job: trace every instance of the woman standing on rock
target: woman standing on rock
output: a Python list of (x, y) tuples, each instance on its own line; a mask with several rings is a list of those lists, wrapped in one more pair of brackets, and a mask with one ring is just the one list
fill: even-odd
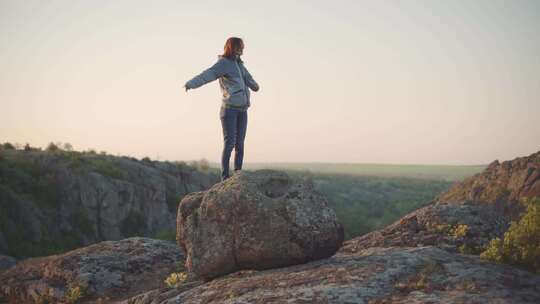
[(229, 177), (229, 163), (230, 157), (233, 147), (235, 148), (234, 171), (241, 170), (243, 161), (244, 149), (244, 142), (247, 126), (247, 110), (250, 106), (250, 89), (256, 92), (259, 90), (259, 85), (253, 78), (244, 65), (240, 57), (243, 54), (244, 44), (241, 38), (231, 37), (226, 42), (224, 48), (224, 53), (218, 56), (217, 62), (212, 66), (185, 83), (185, 90), (194, 89), (219, 78), (219, 82), (222, 94), (222, 102), (220, 112), (220, 117), (222, 125), (224, 141), (224, 146), (221, 159), (221, 180), (223, 181)]

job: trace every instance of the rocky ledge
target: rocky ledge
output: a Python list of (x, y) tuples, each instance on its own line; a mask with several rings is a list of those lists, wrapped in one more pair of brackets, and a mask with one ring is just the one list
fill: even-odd
[(69, 297), (76, 297), (75, 293), (84, 294), (84, 300), (76, 303), (93, 303), (100, 298), (106, 303), (138, 294), (142, 291), (166, 286), (163, 281), (171, 271), (179, 271), (183, 269), (184, 256), (176, 244), (171, 242), (139, 237), (133, 237), (117, 241), (105, 241), (81, 248), (62, 254), (37, 258), (32, 258), (21, 261), (14, 266), (0, 273), (0, 292), (9, 303), (62, 303), (69, 302)]
[(264, 271), (240, 271), (214, 279), (210, 282), (194, 281), (187, 282), (181, 288), (158, 289), (139, 295), (123, 302), (124, 304), (223, 303), (366, 303), (512, 303), (540, 303), (540, 276), (506, 265), (499, 265), (484, 261), (473, 255), (454, 254), (433, 246), (417, 247), (375, 247), (359, 251), (353, 254), (340, 252), (329, 258), (298, 265)]

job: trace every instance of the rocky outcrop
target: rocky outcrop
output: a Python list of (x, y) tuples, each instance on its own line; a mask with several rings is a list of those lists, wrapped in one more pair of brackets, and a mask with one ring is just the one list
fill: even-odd
[(448, 202), (471, 201), (492, 204), (497, 204), (510, 216), (519, 216), (520, 209), (516, 210), (512, 209), (514, 203), (525, 197), (540, 197), (540, 151), (524, 157), (518, 157), (512, 160), (506, 160), (501, 163), (497, 160), (493, 161), (489, 165), (484, 171), (464, 179), (462, 182), (456, 183), (447, 191), (437, 197), (435, 201)]
[(65, 301), (75, 288), (79, 288), (85, 294), (78, 303), (84, 302), (95, 303), (93, 300), (100, 298), (106, 302), (127, 297), (138, 294), (143, 290), (149, 290), (165, 286), (163, 281), (170, 272), (183, 270), (182, 266), (184, 257), (177, 245), (171, 242), (138, 237), (134, 237), (118, 241), (106, 241), (98, 243), (62, 254), (45, 257), (27, 259), (0, 273), (0, 294), (11, 303), (40, 303), (47, 300), (47, 303), (59, 303)]
[(501, 215), (490, 205), (479, 206), (468, 203), (461, 204), (433, 203), (408, 214), (392, 224), (386, 227), (346, 241), (340, 250), (344, 252), (355, 252), (369, 247), (404, 246), (417, 246), (434, 245), (451, 252), (470, 253), (480, 253), (493, 237), (501, 236), (508, 229), (508, 222), (501, 219)]
[(336, 214), (329, 206), (325, 197), (314, 189), (312, 183), (307, 180), (293, 180), (286, 173), (272, 170), (258, 170), (253, 172), (245, 171), (238, 171), (230, 178), (213, 186), (208, 190), (189, 194), (182, 200), (178, 209), (177, 224), (177, 238), (179, 244), (187, 254), (186, 267), (199, 276), (208, 279), (243, 269), (267, 269), (297, 264), (328, 257), (334, 254), (342, 244), (344, 235), (342, 226), (337, 222)]
[(347, 241), (340, 250), (352, 252), (375, 246), (412, 246), (435, 245), (452, 252), (473, 253), (479, 253), (485, 249), (490, 240), (496, 237), (501, 237), (508, 228), (511, 222), (519, 219), (525, 210), (525, 206), (519, 201), (526, 198), (540, 197), (540, 151), (528, 156), (502, 162), (494, 161), (482, 172), (456, 183), (447, 191), (438, 196), (426, 206), (408, 214), (392, 224), (384, 228)]
[(540, 303), (540, 276), (510, 266), (494, 264), (481, 260), (477, 256), (453, 254), (433, 246), (420, 247), (375, 247), (352, 253), (339, 253), (329, 258), (277, 269), (258, 271), (240, 271), (215, 279), (208, 283), (200, 281), (186, 282), (185, 287), (157, 289), (137, 296), (122, 302), (126, 304), (221, 303), (367, 303), (404, 303), (536, 303)]
[(220, 180), (217, 174), (203, 173), (190, 166), (178, 163), (145, 160), (141, 161), (133, 158), (83, 153), (73, 151), (49, 152), (4, 150), (0, 154), (0, 254), (5, 254), (19, 258), (48, 255), (73, 249), (104, 240), (117, 240), (132, 236), (152, 237), (167, 232), (174, 236), (177, 206), (181, 198), (188, 193), (207, 189)]

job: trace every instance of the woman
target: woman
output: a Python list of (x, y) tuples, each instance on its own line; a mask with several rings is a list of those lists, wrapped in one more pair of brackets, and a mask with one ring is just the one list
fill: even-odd
[(234, 171), (241, 170), (243, 161), (244, 149), (244, 142), (247, 126), (247, 110), (250, 106), (250, 89), (256, 92), (259, 90), (259, 86), (244, 65), (240, 57), (243, 54), (244, 44), (241, 38), (233, 37), (226, 40), (223, 54), (218, 56), (217, 62), (212, 66), (185, 83), (185, 90), (194, 89), (219, 78), (219, 82), (222, 94), (222, 100), (220, 112), (220, 117), (223, 131), (224, 141), (224, 146), (221, 159), (221, 182), (229, 177), (229, 161), (233, 147), (235, 148)]

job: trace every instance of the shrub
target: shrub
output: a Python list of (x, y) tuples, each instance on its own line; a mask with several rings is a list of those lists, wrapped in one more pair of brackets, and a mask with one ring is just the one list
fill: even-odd
[(168, 287), (177, 287), (184, 282), (185, 282), (188, 276), (186, 272), (173, 272), (168, 276), (164, 282), (166, 283)]
[(174, 229), (165, 229), (157, 232), (155, 234), (153, 237), (153, 238), (163, 240), (175, 242), (176, 240), (176, 230)]
[(451, 235), (452, 233), (453, 237), (457, 239), (465, 237), (468, 231), (469, 227), (468, 225), (464, 224), (458, 224), (454, 226), (453, 226), (451, 230)]
[(469, 242), (466, 242), (464, 243), (458, 247), (458, 251), (463, 254), (467, 254), (478, 255), (485, 250), (485, 246), (480, 245)]
[(64, 143), (64, 150), (68, 151), (72, 151), (73, 150), (73, 146), (69, 143)]
[(68, 289), (66, 293), (65, 298), (66, 303), (76, 303), (85, 296), (88, 289), (88, 285), (86, 284), (83, 284), (79, 285), (73, 286)]
[(16, 149), (15, 146), (14, 147), (11, 143), (7, 142), (3, 144), (3, 148), (6, 150), (14, 150)]
[(193, 167), (197, 170), (207, 174), (210, 168), (209, 162), (207, 159), (203, 158), (201, 159), (197, 161), (191, 161), (190, 164)]
[(15, 193), (22, 196), (30, 196), (37, 205), (43, 207), (57, 207), (61, 198), (61, 186), (58, 182), (57, 176), (55, 171), (50, 170), (37, 161), (30, 158), (19, 157), (17, 158), (5, 159), (0, 162), (0, 184), (5, 186)]
[(61, 149), (55, 144), (56, 143), (50, 142), (46, 148), (46, 151), (57, 151)]
[(138, 211), (133, 210), (129, 212), (126, 218), (123, 219), (119, 229), (124, 237), (139, 236), (143, 236), (147, 229), (145, 216)]
[(427, 222), (426, 225), (427, 230), (431, 232), (434, 232), (442, 234), (449, 234), (452, 230), (452, 225), (448, 224), (440, 224), (433, 222)]
[(431, 232), (435, 232), (437, 233), (449, 235), (455, 239), (459, 239), (464, 237), (466, 236), (468, 232), (469, 226), (465, 224), (444, 224), (446, 223), (440, 224), (431, 222), (427, 222), (426, 225), (427, 230)]
[(169, 189), (166, 193), (166, 201), (168, 208), (169, 212), (174, 213), (176, 213), (178, 208), (179, 203), (183, 197), (185, 195), (177, 194)]
[(175, 161), (174, 164), (175, 164), (177, 169), (181, 171), (189, 171), (190, 167), (185, 161)]
[(524, 199), (523, 202), (527, 205), (527, 210), (520, 220), (516, 222), (512, 222), (509, 229), (505, 233), (502, 239), (498, 238), (492, 239), (486, 250), (482, 252), (480, 256), (485, 259), (500, 263), (510, 264), (523, 267), (531, 270), (540, 274), (540, 197), (533, 199)]
[(76, 151), (67, 151), (63, 156), (68, 162), (68, 166), (72, 169), (77, 169), (82, 168), (85, 161), (82, 156), (83, 156), (83, 153)]
[(70, 218), (69, 220), (72, 224), (74, 227), (78, 227), (78, 228), (82, 233), (82, 234), (86, 236), (93, 237), (95, 233), (93, 223), (88, 216), (85, 210), (82, 206), (79, 206), (74, 212)]
[(112, 161), (101, 159), (92, 159), (91, 162), (92, 167), (99, 173), (106, 176), (117, 179), (122, 179), (125, 177), (125, 173), (121, 170), (116, 167)]

